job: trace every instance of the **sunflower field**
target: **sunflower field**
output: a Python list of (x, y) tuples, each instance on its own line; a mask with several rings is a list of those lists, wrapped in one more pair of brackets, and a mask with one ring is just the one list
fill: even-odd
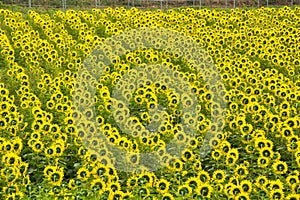
[[(110, 199), (157, 199), (161, 200), (196, 199), (238, 200), (257, 199), (300, 200), (300, 7), (292, 7), (224, 10), (183, 8), (176, 9), (143, 11), (136, 8), (126, 9), (121, 7), (80, 11), (76, 10), (40, 12), (33, 10), (23, 13), (0, 8), (0, 199)], [(147, 45), (142, 45), (143, 41), (148, 41)]]

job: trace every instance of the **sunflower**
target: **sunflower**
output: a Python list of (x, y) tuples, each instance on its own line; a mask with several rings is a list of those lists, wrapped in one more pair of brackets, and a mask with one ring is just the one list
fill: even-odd
[(295, 152), (299, 149), (300, 143), (300, 141), (296, 141), (298, 142), (289, 142), (286, 144), (287, 148), (288, 151), (291, 152)]
[(178, 172), (182, 171), (182, 170), (184, 166), (184, 162), (183, 162), (179, 159), (175, 159), (174, 162), (171, 163), (170, 166), (169, 166), (172, 171), (174, 171)]
[(84, 181), (88, 180), (88, 179), (90, 176), (90, 171), (83, 167), (81, 168), (77, 171), (77, 174), (78, 178)]
[(233, 148), (229, 150), (227, 154), (227, 156), (231, 156), (235, 158), (237, 160), (239, 157), (239, 151), (237, 149)]
[(138, 180), (138, 184), (140, 185), (144, 185), (147, 186), (152, 187), (154, 182), (156, 181), (156, 177), (155, 174), (154, 174), (150, 172), (142, 172), (139, 176), (137, 182)]
[(298, 194), (289, 194), (284, 198), (287, 200), (296, 200), (300, 198), (300, 195)]
[(108, 184), (107, 187), (108, 189), (114, 193), (119, 192), (121, 188), (121, 185), (117, 182), (112, 182)]
[(236, 197), (235, 195), (235, 200), (250, 200), (250, 198), (249, 194), (245, 192), (243, 192), (239, 193)]
[(187, 161), (195, 159), (194, 158), (194, 154), (191, 150), (187, 149), (185, 149), (182, 153), (182, 157), (180, 158), (184, 159), (182, 160), (186, 162)]
[(275, 180), (269, 181), (270, 186), (269, 186), (271, 190), (277, 190), (278, 189), (283, 190), (284, 188), (284, 186), (282, 182), (281, 181), (277, 179), (278, 180), (273, 181)]
[(51, 185), (58, 186), (60, 186), (63, 180), (64, 172), (63, 174), (63, 169), (61, 168), (56, 167), (55, 171), (51, 173), (47, 177)]
[(281, 200), (285, 199), (285, 197), (284, 192), (280, 189), (274, 189), (276, 190), (271, 190), (269, 195), (271, 199), (276, 199)]
[(212, 158), (217, 161), (220, 160), (223, 155), (222, 151), (220, 150), (216, 150), (212, 151)]
[(249, 173), (247, 167), (242, 165), (240, 165), (236, 167), (234, 171), (236, 176), (241, 177), (239, 178), (243, 178), (247, 177), (248, 173)]
[(211, 178), (208, 172), (204, 171), (199, 171), (201, 172), (198, 172), (197, 178), (198, 178), (202, 185), (203, 182), (204, 183), (209, 183)]
[(229, 142), (225, 140), (225, 141), (222, 142), (220, 146), (221, 149), (223, 154), (226, 155), (229, 151), (231, 148), (231, 143), (229, 143)]
[(188, 178), (185, 182), (185, 184), (194, 189), (196, 189), (201, 183), (199, 179), (195, 177), (192, 177)]
[(298, 175), (288, 175), (286, 178), (286, 180), (287, 184), (291, 187), (299, 183), (299, 179)]
[[(108, 199), (123, 199), (123, 197), (124, 193), (121, 191), (116, 191), (114, 192), (110, 192), (109, 197), (108, 195)], [(111, 191), (110, 189), (109, 191)]]
[[(35, 141), (32, 145), (31, 145), (33, 150), (35, 151), (33, 152), (39, 153), (43, 151), (44, 147), (44, 143), (42, 141), (36, 140)], [(50, 157), (50, 154), (46, 154), (49, 155)]]
[(278, 161), (276, 162), (272, 165), (272, 167), (273, 169), (276, 174), (285, 174), (288, 170), (288, 165), (283, 161)]
[(244, 180), (240, 182), (241, 187), (242, 187), (244, 192), (248, 194), (250, 194), (252, 191), (252, 185), (251, 181), (247, 180)]
[(242, 135), (246, 135), (251, 133), (253, 129), (252, 125), (247, 123), (248, 124), (244, 124), (240, 126), (240, 130)]
[(212, 180), (217, 182), (218, 183), (223, 183), (225, 181), (226, 177), (225, 172), (222, 170), (215, 170), (214, 173), (213, 171)]
[(259, 157), (257, 161), (258, 165), (262, 168), (266, 168), (269, 164), (270, 162), (270, 158), (266, 157)]
[(147, 198), (150, 194), (150, 192), (148, 188), (146, 187), (143, 187), (139, 188), (138, 192), (139, 196), (143, 198)]
[(268, 147), (264, 147), (260, 149), (259, 152), (260, 156), (263, 157), (267, 157), (271, 159), (273, 158), (274, 154), (273, 150)]
[(177, 191), (179, 195), (179, 196), (183, 197), (184, 196), (188, 197), (189, 196), (192, 194), (192, 188), (185, 184), (186, 185), (182, 185), (178, 187)]
[(294, 133), (293, 129), (289, 127), (283, 127), (280, 131), (281, 136), (287, 138), (293, 135)]
[(237, 196), (239, 194), (243, 192), (243, 189), (241, 185), (233, 185), (233, 186), (230, 190), (231, 195)]
[(170, 182), (168, 182), (168, 181), (164, 179), (159, 179), (161, 180), (158, 180), (155, 184), (157, 191), (161, 193), (162, 194), (166, 193), (166, 191), (167, 193), (170, 187)]
[[(23, 142), (21, 138), (18, 137), (16, 138), (12, 141), (12, 145), (14, 153), (19, 154), (23, 148), (23, 143), (21, 142)], [(0, 139), (0, 150), (1, 148), (1, 137)]]
[(208, 183), (203, 183), (205, 184), (201, 184), (195, 189), (197, 194), (205, 198), (210, 198), (211, 196), (211, 194), (213, 190), (212, 186)]
[(45, 167), (43, 173), (44, 171), (44, 176), (49, 177), (52, 173), (56, 171), (56, 167), (55, 166), (47, 165), (49, 166)]
[(29, 175), (27, 175), (23, 177), (22, 181), (22, 185), (24, 185), (26, 187), (31, 183)]
[(220, 144), (220, 139), (215, 136), (214, 137), (210, 139), (209, 144), (213, 149), (219, 148), (218, 147)]
[(260, 149), (266, 147), (267, 145), (265, 141), (266, 141), (265, 138), (259, 138), (255, 140), (255, 147), (256, 149)]

